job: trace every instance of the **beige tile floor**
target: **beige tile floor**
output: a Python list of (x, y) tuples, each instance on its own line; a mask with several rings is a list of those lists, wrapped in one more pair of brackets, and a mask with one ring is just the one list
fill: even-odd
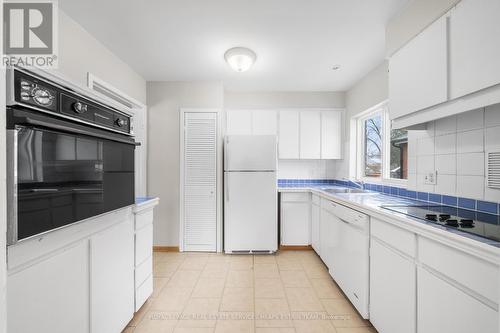
[(194, 253), (154, 252), (154, 293), (125, 329), (126, 333), (211, 332), (302, 333), (365, 333), (376, 332), (369, 322), (362, 319), (331, 278), (318, 256), (312, 251), (283, 251), (275, 255), (231, 255), (204, 253)]

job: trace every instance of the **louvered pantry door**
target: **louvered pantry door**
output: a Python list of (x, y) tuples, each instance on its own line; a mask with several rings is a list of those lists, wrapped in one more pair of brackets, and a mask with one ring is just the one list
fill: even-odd
[(217, 177), (217, 113), (209, 113), (185, 112), (184, 117), (184, 205), (183, 247), (184, 251), (216, 251), (217, 233), (217, 199), (216, 195)]

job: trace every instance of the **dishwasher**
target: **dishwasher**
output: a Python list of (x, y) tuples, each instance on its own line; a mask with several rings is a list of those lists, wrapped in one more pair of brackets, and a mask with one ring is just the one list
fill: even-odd
[(369, 216), (347, 207), (330, 201), (329, 210), (333, 215), (330, 221), (333, 224), (331, 229), (333, 234), (325, 236), (332, 240), (329, 257), (329, 270), (331, 275), (364, 319), (369, 319)]

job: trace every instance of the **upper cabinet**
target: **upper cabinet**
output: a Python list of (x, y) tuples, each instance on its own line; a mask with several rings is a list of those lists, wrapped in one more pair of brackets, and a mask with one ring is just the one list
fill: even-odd
[(299, 111), (293, 110), (288, 111), (280, 111), (279, 116), (279, 159), (299, 159), (299, 142), (300, 118)]
[(391, 57), (389, 64), (389, 104), (391, 120), (446, 101), (448, 88), (447, 83), (447, 17), (442, 17), (417, 36)]
[(321, 155), (321, 113), (318, 111), (301, 111), (300, 114), (300, 159), (320, 159)]
[(451, 12), (450, 23), (450, 98), (454, 99), (500, 83), (500, 61), (499, 57), (500, 51), (500, 20), (497, 16), (500, 12), (500, 0), (484, 0), (480, 1), (464, 0), (457, 4), (456, 8)]
[(342, 159), (342, 111), (321, 111), (321, 159)]
[(226, 135), (252, 135), (252, 110), (231, 110), (226, 112)]
[(404, 128), (494, 104), (500, 103), (500, 62), (498, 56), (500, 52), (500, 21), (497, 16), (500, 11), (500, 0), (462, 0), (447, 13), (425, 29), (392, 56), (389, 62), (389, 111), (394, 128)]
[(226, 110), (226, 135), (278, 135), (279, 159), (342, 159), (342, 118), (343, 110), (337, 109), (306, 109), (272, 110)]
[(277, 135), (277, 111), (273, 110), (226, 110), (226, 135)]
[(252, 134), (257, 135), (277, 135), (277, 112), (273, 110), (252, 110)]

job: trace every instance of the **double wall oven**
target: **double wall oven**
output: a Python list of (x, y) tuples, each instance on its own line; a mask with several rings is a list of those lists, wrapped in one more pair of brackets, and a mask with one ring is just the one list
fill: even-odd
[(134, 203), (134, 152), (136, 144), (132, 135), (131, 116), (101, 103), (96, 100), (34, 73), (14, 68), (8, 72), (7, 91), (8, 102), (7, 111), (8, 233), (8, 244), (12, 245), (18, 242)]

